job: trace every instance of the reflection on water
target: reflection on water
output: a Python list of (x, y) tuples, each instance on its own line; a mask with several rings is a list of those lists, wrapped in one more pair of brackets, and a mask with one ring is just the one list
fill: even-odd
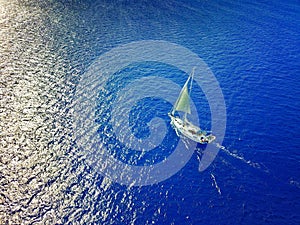
[(70, 33), (63, 24), (58, 22), (59, 18), (50, 10), (42, 6), (14, 1), (10, 3), (4, 0), (1, 4), (1, 31), (0, 36), (1, 74), (0, 78), (1, 92), (1, 126), (0, 169), (1, 173), (0, 218), (1, 223), (13, 223), (20, 224), (25, 222), (47, 220), (49, 224), (53, 224), (67, 212), (60, 211), (67, 207), (71, 207), (73, 199), (67, 200), (65, 193), (67, 187), (73, 184), (79, 189), (78, 172), (71, 172), (70, 168), (76, 171), (82, 170), (83, 166), (78, 158), (78, 165), (74, 168), (72, 161), (78, 157), (72, 154), (71, 141), (71, 99), (80, 67), (70, 63), (72, 59), (68, 58), (68, 53), (66, 48), (71, 46), (73, 36), (65, 35), (63, 41), (58, 39), (59, 34), (54, 34), (53, 30), (58, 29), (60, 34)]
[[(44, 224), (64, 224), (71, 221), (111, 223), (128, 223), (135, 220), (137, 216), (137, 211), (132, 209), (134, 204), (132, 192), (122, 187), (111, 189), (111, 182), (93, 171), (84, 163), (85, 159), (76, 148), (72, 132), (72, 117), (73, 107), (72, 99), (79, 76), (83, 73), (83, 69), (94, 53), (91, 49), (99, 44), (103, 52), (106, 47), (102, 42), (106, 41), (100, 36), (95, 40), (89, 37), (89, 33), (96, 30), (91, 26), (86, 26), (85, 17), (81, 14), (91, 6), (83, 1), (75, 4), (55, 2), (47, 3), (16, 1), (7, 2), (3, 0), (0, 4), (1, 11), (0, 18), (1, 27), (0, 40), (1, 69), (0, 83), (1, 87), (0, 124), (1, 128), (0, 169), (0, 224), (11, 223), (19, 224), (37, 222)], [(105, 5), (99, 4), (94, 10), (105, 10)], [(115, 30), (104, 29), (100, 32), (114, 34)], [(107, 18), (101, 21), (101, 26), (107, 26)], [(138, 209), (141, 214), (146, 206), (141, 206)]]

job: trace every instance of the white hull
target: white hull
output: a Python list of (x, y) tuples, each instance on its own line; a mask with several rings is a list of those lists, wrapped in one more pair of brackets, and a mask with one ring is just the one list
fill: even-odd
[(169, 114), (169, 115), (171, 119), (171, 124), (175, 130), (178, 136), (182, 135), (196, 142), (203, 144), (210, 143), (216, 139), (216, 137), (212, 135), (208, 135), (198, 127), (187, 121), (184, 121), (178, 117), (172, 116), (174, 115)]

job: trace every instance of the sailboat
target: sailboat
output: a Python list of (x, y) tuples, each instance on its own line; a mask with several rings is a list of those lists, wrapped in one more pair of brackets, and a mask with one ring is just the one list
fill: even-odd
[[(191, 114), (190, 99), (190, 93), (191, 93), (194, 74), (195, 68), (193, 68), (193, 69), (187, 80), (184, 85), (172, 109), (168, 114), (171, 119), (171, 123), (170, 121), (171, 126), (175, 129), (176, 133), (179, 137), (183, 136), (201, 144), (205, 144), (213, 142), (216, 138), (216, 137), (211, 134), (208, 134), (208, 132), (203, 130), (199, 127), (193, 124), (187, 119), (187, 114)], [(183, 119), (175, 115), (176, 110), (177, 111), (184, 112)]]

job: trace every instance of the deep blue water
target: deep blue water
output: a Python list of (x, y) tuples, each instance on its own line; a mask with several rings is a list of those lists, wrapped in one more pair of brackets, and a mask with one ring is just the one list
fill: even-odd
[[(300, 48), (300, 6), (298, 1), (166, 1), (28, 1), (0, 2), (0, 92), (0, 130), (0, 224), (256, 224), (300, 224), (300, 156), (299, 152), (300, 140), (299, 116), (300, 106)], [(185, 166), (172, 177), (159, 183), (141, 187), (128, 187), (109, 180), (99, 173), (86, 157), (86, 153), (78, 143), (73, 124), (74, 108), (82, 103), (75, 98), (80, 83), (95, 61), (105, 53), (118, 46), (141, 40), (162, 40), (182, 46), (197, 54), (208, 66), (219, 82), (225, 101), (227, 117), (225, 138), (222, 144), (226, 149), (220, 151), (210, 166), (202, 172), (198, 172), (199, 160), (206, 146), (200, 146)], [(96, 88), (98, 95), (94, 104), (95, 110), (93, 125), (97, 126), (97, 134), (102, 147), (117, 159), (132, 165), (154, 165), (168, 157), (172, 152), (179, 139), (171, 127), (167, 127), (167, 133), (161, 145), (144, 155), (125, 146), (114, 137), (110, 122), (112, 104), (121, 90), (135, 80), (145, 77), (156, 76), (171, 80), (181, 86), (185, 83), (184, 72), (173, 66), (158, 62), (137, 62), (111, 75), (103, 87), (93, 86), (96, 81), (87, 82), (86, 89)], [(154, 97), (142, 99), (130, 110), (129, 123), (136, 138), (145, 138), (150, 135), (148, 125), (153, 116), (161, 117), (168, 124), (169, 120), (166, 114), (172, 105), (163, 99)], [(198, 110), (199, 120), (205, 129), (211, 129), (209, 104), (200, 87), (196, 85), (192, 97)], [(104, 74), (99, 71), (99, 80), (104, 81)], [(88, 148), (96, 150), (101, 145)], [(87, 118), (83, 110), (82, 118)]]

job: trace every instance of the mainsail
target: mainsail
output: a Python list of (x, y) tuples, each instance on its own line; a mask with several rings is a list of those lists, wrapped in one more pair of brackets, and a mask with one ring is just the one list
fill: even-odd
[[(174, 106), (172, 111), (172, 115), (174, 115), (175, 111), (180, 111), (185, 113), (186, 114), (191, 114), (190, 100), (189, 93), (191, 89), (192, 82), (191, 78), (193, 78), (194, 73), (194, 69), (193, 71), (190, 76), (189, 76), (180, 93)], [(190, 90), (188, 90), (188, 85), (190, 82)]]

